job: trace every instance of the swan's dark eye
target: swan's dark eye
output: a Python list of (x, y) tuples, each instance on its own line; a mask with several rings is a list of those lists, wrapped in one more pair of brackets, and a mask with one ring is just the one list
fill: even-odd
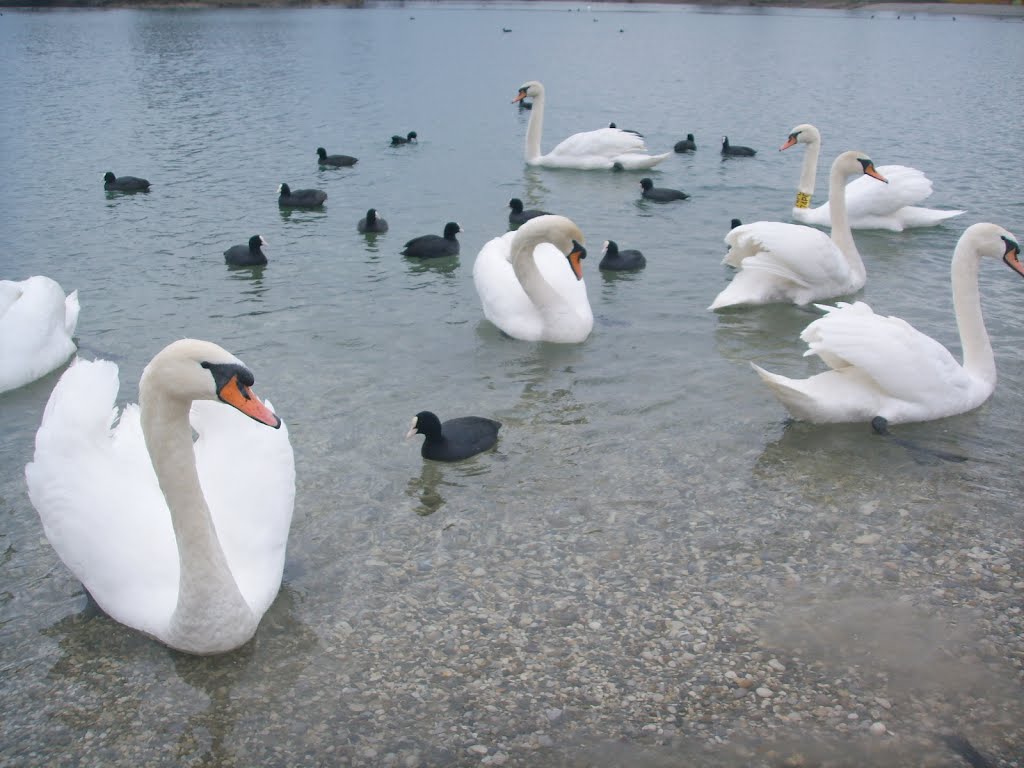
[(210, 371), (215, 381), (217, 390), (220, 391), (226, 383), (228, 383), (233, 376), (237, 376), (238, 383), (247, 387), (251, 387), (254, 383), (254, 374), (247, 368), (238, 364), (226, 363), (212, 363), (203, 361), (200, 366)]
[(518, 92), (523, 96), (527, 95), (527, 90), (529, 90), (525, 87), (521, 88), (520, 88)]
[(791, 133), (788, 138), (793, 141), (797, 141), (798, 136), (800, 135), (801, 131), (796, 131), (798, 132)]
[(1004, 236), (1000, 236), (1006, 245), (1004, 255), (1012, 252), (1020, 255), (1020, 248), (1019, 244), (1012, 240)]

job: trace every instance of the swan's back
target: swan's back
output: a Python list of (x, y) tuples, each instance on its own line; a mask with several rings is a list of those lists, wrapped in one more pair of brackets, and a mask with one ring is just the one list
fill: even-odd
[(649, 155), (643, 139), (634, 133), (615, 128), (603, 128), (596, 130), (574, 134), (565, 139), (544, 156), (545, 164), (553, 165), (563, 161), (567, 167), (582, 168), (610, 168), (616, 162), (621, 163), (625, 169), (649, 168), (666, 158), (670, 153), (655, 156)]
[(76, 290), (66, 296), (58, 283), (46, 276), (34, 276), (20, 282), (0, 281), (0, 362), (0, 392), (16, 388), (35, 380), (55, 369), (75, 353), (76, 347), (72, 339), (77, 323), (80, 308)]
[(118, 369), (112, 361), (75, 361), (53, 389), (37, 433), (34, 459), (25, 468), (30, 499), (39, 514), (47, 538), (65, 565), (73, 572), (104, 611), (118, 621), (152, 634), (159, 630), (175, 606), (178, 583), (178, 560), (170, 517), (145, 448), (137, 405), (126, 406), (118, 421), (114, 404), (118, 389)]

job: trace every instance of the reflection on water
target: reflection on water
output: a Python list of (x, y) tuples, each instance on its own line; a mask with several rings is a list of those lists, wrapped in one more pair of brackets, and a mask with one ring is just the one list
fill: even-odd
[[(711, 314), (705, 308), (733, 274), (720, 264), (729, 219), (788, 221), (797, 166), (776, 148), (794, 123), (827, 122), (835, 153), (850, 146), (927, 171), (935, 186), (928, 204), (970, 212), (931, 231), (857, 233), (870, 278), (858, 297), (958, 349), (949, 313), (948, 257), (963, 226), (985, 218), (1021, 231), (1012, 159), (1024, 155), (1024, 135), (1014, 121), (990, 119), (1024, 100), (1019, 24), (980, 19), (909, 24), (850, 12), (606, 5), (588, 14), (539, 4), (479, 7), (442, 3), (410, 11), (401, 7), (5, 13), (0, 28), (0, 125), (8, 198), (0, 210), (6, 272), (19, 278), (44, 273), (80, 294), (79, 353), (120, 363), (122, 401), (136, 399), (139, 374), (157, 350), (180, 336), (214, 339), (246, 361), (288, 422), (296, 455), (297, 495), (285, 587), (247, 648), (219, 659), (185, 659), (103, 617), (78, 613), (80, 588), (46, 544), (22, 475), (57, 372), (0, 399), (0, 542), (6, 578), (0, 606), (0, 692), (6, 704), (0, 763), (56, 764), (87, 752), (95, 763), (134, 765), (459, 765), (471, 761), (537, 766), (606, 760), (603, 738), (625, 742), (622, 764), (640, 764), (660, 745), (664, 764), (746, 765), (785, 727), (795, 748), (777, 760), (828, 762), (883, 719), (900, 745), (927, 742), (947, 703), (907, 698), (883, 709), (887, 683), (856, 655), (820, 666), (745, 629), (788, 611), (793, 583), (824, 604), (841, 591), (879, 591), (887, 605), (917, 605), (948, 626), (968, 604), (980, 621), (984, 662), (1012, 681), (1018, 636), (1020, 506), (1015, 482), (1024, 404), (1020, 285), (982, 270), (982, 292), (1001, 379), (990, 402), (968, 415), (893, 429), (896, 438), (970, 459), (934, 462), (862, 425), (818, 427), (793, 423), (747, 363), (796, 377), (822, 370), (798, 336), (818, 312), (785, 305)], [(483, 319), (471, 266), (483, 243), (508, 230), (508, 199), (573, 218), (586, 235), (594, 333), (576, 346), (513, 341)], [(640, 129), (655, 152), (693, 131), (699, 149), (645, 172), (600, 173), (524, 167), (523, 144), (529, 114), (509, 103), (515, 87), (535, 76), (549, 89), (544, 146), (613, 121)], [(498, 449), (451, 466), (427, 461), (395, 438), (419, 406), (502, 420)], [(1020, 725), (1004, 724), (981, 697), (959, 698), (967, 723), (1005, 763), (1023, 751)], [(401, 243), (451, 220), (465, 223), (460, 258), (421, 263), (400, 257)], [(643, 251), (649, 264), (639, 273), (597, 275), (599, 243), (609, 238)], [(257, 231), (274, 243), (268, 267), (224, 268), (223, 247)], [(321, 210), (279, 209), (279, 182), (329, 192)], [(692, 197), (675, 205), (642, 203), (638, 181), (645, 174)], [(150, 178), (149, 195), (103, 194), (104, 170)], [(317, 168), (314, 147), (334, 147), (361, 160), (345, 172)], [(758, 157), (722, 163), (719, 137), (739, 131)], [(386, 236), (358, 234), (355, 223), (378, 204), (392, 228)], [(726, 670), (763, 682), (773, 696), (741, 695)], [(414, 124), (425, 137), (419, 146), (390, 149), (389, 136)], [(806, 732), (827, 733), (838, 749), (802, 755)], [(682, 51), (679, 67), (650, 67), (650, 50)], [(842, 83), (871, 83), (872, 96), (852, 108)], [(722, 39), (773, 64), (720, 55)], [(755, 752), (723, 756), (718, 744), (739, 742), (746, 733)], [(850, 624), (837, 620), (832, 649), (852, 643)], [(871, 758), (890, 741), (869, 737)], [(570, 39), (574, 55), (551, 58)]]

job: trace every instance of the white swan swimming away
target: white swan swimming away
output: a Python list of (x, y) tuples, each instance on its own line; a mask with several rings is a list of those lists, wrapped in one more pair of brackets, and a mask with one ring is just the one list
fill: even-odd
[(870, 158), (860, 152), (848, 151), (839, 155), (833, 163), (830, 174), (830, 190), (834, 205), (831, 236), (811, 227), (778, 222), (755, 222), (733, 228), (724, 239), (729, 248), (722, 262), (740, 269), (728, 286), (719, 293), (709, 308), (713, 310), (733, 306), (788, 302), (803, 304), (856, 292), (865, 284), (866, 272), (847, 221), (844, 194), (847, 178), (854, 174), (871, 176), (884, 183), (886, 179), (876, 171)]
[(34, 276), (22, 281), (0, 281), (0, 392), (16, 389), (41, 377), (57, 368), (72, 356), (77, 348), (72, 338), (77, 325), (80, 307), (76, 290), (66, 296), (60, 285), (49, 277)]
[(978, 266), (983, 257), (1002, 258), (1008, 266), (1024, 278), (1018, 241), (1010, 232), (992, 223), (977, 223), (966, 229), (955, 247), (951, 270), (954, 307), (963, 353), (963, 365), (959, 364), (945, 347), (899, 318), (878, 316), (864, 302), (819, 307), (828, 313), (807, 326), (800, 336), (810, 346), (805, 355), (818, 355), (831, 369), (806, 379), (791, 379), (751, 365), (794, 418), (820, 423), (869, 421), (880, 415), (893, 424), (937, 419), (969, 411), (981, 405), (993, 392), (996, 381), (996, 367), (992, 347), (985, 327), (978, 288)]
[(594, 322), (583, 279), (581, 260), (586, 256), (583, 234), (571, 220), (563, 216), (545, 215), (528, 220), (516, 230), (491, 240), (478, 252), (473, 269), (473, 279), (487, 319), (508, 335), (520, 340), (565, 343), (582, 342), (590, 335)]
[(525, 147), (525, 160), (528, 165), (552, 168), (597, 169), (611, 169), (618, 162), (623, 169), (631, 170), (652, 168), (672, 154), (648, 155), (643, 138), (634, 133), (616, 128), (606, 128), (574, 134), (563, 141), (547, 154), (541, 154), (541, 142), (545, 104), (544, 86), (539, 81), (528, 81), (520, 87), (513, 103), (522, 101), (526, 97), (533, 98), (533, 103), (527, 131)]
[(279, 590), (294, 499), (294, 459), (286, 428), (277, 416), (252, 393), (253, 375), (237, 358), (211, 342), (186, 339), (169, 344), (144, 368), (139, 387), (139, 405), (126, 405), (114, 427), (118, 367), (110, 361), (76, 361), (60, 379), (50, 398), (37, 434), (34, 459), (25, 469), (30, 498), (39, 514), (47, 538), (59, 556), (109, 616), (176, 649), (198, 655), (230, 651), (248, 641)]
[[(863, 178), (854, 179), (846, 188), (846, 205), (849, 224), (854, 229), (885, 229), (898, 232), (908, 228), (934, 226), (947, 219), (963, 214), (963, 210), (943, 210), (916, 206), (932, 194), (932, 182), (918, 169), (900, 165), (887, 165), (876, 168), (890, 183), (884, 187)], [(799, 143), (806, 145), (793, 215), (796, 220), (806, 224), (830, 227), (830, 205), (828, 201), (816, 208), (809, 208), (815, 188), (816, 171), (821, 145), (820, 133), (814, 125), (802, 124), (794, 127), (780, 151)]]

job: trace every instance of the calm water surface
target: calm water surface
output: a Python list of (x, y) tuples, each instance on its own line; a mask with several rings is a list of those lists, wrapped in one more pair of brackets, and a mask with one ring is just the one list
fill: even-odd
[[(901, 435), (970, 457), (966, 463), (925, 461), (858, 425), (824, 428), (789, 423), (747, 361), (796, 376), (820, 370), (796, 337), (814, 315), (787, 305), (716, 315), (704, 309), (730, 276), (719, 263), (730, 218), (788, 220), (802, 156), (775, 151), (795, 124), (813, 121), (825, 136), (817, 201), (826, 199), (828, 162), (845, 148), (924, 170), (936, 185), (930, 204), (969, 212), (930, 231), (855, 233), (869, 276), (861, 297), (882, 313), (899, 315), (960, 353), (947, 282), (950, 255), (964, 226), (992, 220), (1024, 237), (1019, 158), (1024, 154), (1024, 60), (1020, 23), (987, 19), (779, 11), (700, 12), (688, 7), (527, 5), (444, 5), (301, 10), (4, 13), (0, 21), (1, 275), (47, 274), (80, 294), (79, 354), (119, 363), (122, 401), (135, 400), (142, 366), (166, 343), (186, 335), (217, 341), (246, 361), (290, 428), (297, 461), (297, 499), (282, 593), (249, 648), (216, 660), (182, 658), (97, 614), (47, 544), (23, 484), (37, 426), (59, 372), (0, 398), (0, 650), (3, 763), (178, 765), (479, 764), (478, 744), (523, 766), (574, 760), (581, 744), (610, 739), (657, 746), (643, 718), (689, 728), (676, 705), (692, 683), (744, 664), (768, 642), (757, 634), (690, 646), (685, 664), (649, 668), (628, 616), (681, 617), (702, 594), (724, 597), (702, 632), (778, 613), (799, 580), (803, 604), (831, 605), (838, 594), (872, 594), (883, 605), (913, 605), (946, 628), (966, 609), (986, 634), (994, 673), (1020, 681), (1021, 523), (1019, 453), (1024, 437), (1024, 284), (1001, 265), (984, 264), (981, 287), (1001, 379), (993, 398), (972, 414), (900, 429)], [(508, 198), (573, 217), (588, 237), (586, 281), (597, 324), (585, 344), (561, 346), (510, 341), (483, 320), (470, 272), (479, 247), (507, 229)], [(549, 95), (543, 146), (609, 122), (642, 131), (655, 152), (694, 132), (699, 151), (671, 157), (650, 175), (693, 196), (681, 205), (641, 203), (638, 174), (527, 169), (521, 154), (529, 114), (509, 104), (523, 80), (542, 79)], [(497, 451), (456, 466), (427, 465), (402, 437), (413, 413), (492, 415), (505, 423)], [(397, 253), (409, 237), (441, 230), (448, 219), (463, 225), (461, 258), (438, 264), (414, 264)], [(605, 238), (646, 253), (647, 270), (617, 277), (596, 269)], [(269, 241), (267, 268), (229, 269), (220, 254), (258, 232)], [(279, 182), (328, 191), (324, 210), (281, 212), (275, 202)], [(759, 732), (738, 708), (701, 731), (703, 740)], [(149, 194), (105, 195), (103, 171), (149, 178)], [(605, 693), (582, 695), (579, 662), (544, 654), (567, 638)], [(1019, 725), (982, 733), (994, 755), (1024, 753)], [(388, 234), (363, 238), (354, 225), (372, 205), (391, 223)], [(760, 150), (755, 158), (723, 161), (717, 151), (722, 135)], [(351, 169), (317, 169), (315, 147), (360, 158)], [(904, 735), (935, 729), (924, 715), (894, 707)], [(418, 146), (389, 148), (390, 135), (417, 130)]]

